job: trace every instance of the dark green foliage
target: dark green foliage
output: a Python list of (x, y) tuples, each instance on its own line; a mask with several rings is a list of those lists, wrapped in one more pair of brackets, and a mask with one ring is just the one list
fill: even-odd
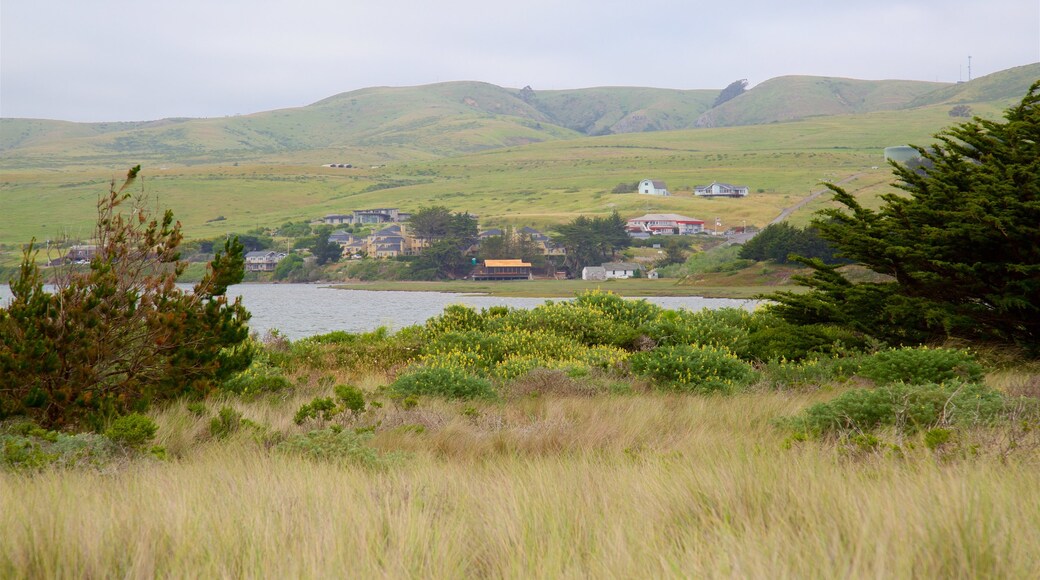
[(70, 434), (57, 431), (49, 431), (29, 422), (17, 422), (0, 426), (0, 469), (6, 469), (22, 471), (37, 471), (48, 468), (65, 468), (102, 467), (120, 455), (120, 449), (108, 438), (94, 433)]
[(1020, 104), (1005, 111), (1005, 122), (976, 119), (938, 134), (939, 143), (932, 148), (916, 148), (929, 165), (916, 169), (892, 163), (898, 187), (908, 194), (883, 196), (883, 206), (876, 211), (862, 207), (855, 198), (837, 186), (829, 186), (844, 209), (825, 209), (815, 223), (822, 236), (834, 244), (839, 254), (893, 279), (889, 282), (853, 285), (841, 273), (819, 262), (809, 262), (816, 272), (799, 281), (813, 290), (802, 296), (782, 292), (772, 298), (780, 303), (776, 311), (793, 323), (818, 322), (838, 324), (897, 344), (943, 339), (948, 337), (1016, 344), (1036, 352), (1040, 345), (1040, 82), (1035, 83)]
[(300, 407), (294, 416), (294, 423), (301, 426), (305, 421), (316, 419), (322, 421), (329, 421), (341, 411), (331, 398), (322, 398), (318, 397)]
[(379, 467), (385, 465), (395, 457), (383, 455), (367, 444), (373, 435), (367, 432), (361, 433), (345, 430), (338, 426), (333, 426), (325, 429), (312, 431), (305, 434), (293, 436), (275, 446), (275, 450), (282, 453), (299, 456), (310, 460), (357, 465), (365, 467)]
[(638, 327), (658, 317), (664, 310), (660, 307), (643, 299), (627, 299), (614, 293), (589, 290), (576, 295), (574, 302), (575, 307), (591, 309), (603, 315), (612, 322), (630, 327)]
[(873, 389), (856, 389), (848, 391), (831, 401), (814, 405), (793, 421), (794, 427), (812, 435), (854, 431), (866, 432), (884, 426), (893, 426), (902, 432), (912, 432), (942, 425), (965, 425), (989, 423), (998, 418), (1004, 408), (1004, 397), (997, 391), (979, 384), (952, 381), (948, 383), (915, 385), (896, 383)]
[(948, 112), (950, 117), (966, 118), (972, 116), (972, 111), (970, 106), (962, 104), (952, 107)]
[(349, 411), (355, 415), (365, 410), (365, 400), (363, 392), (358, 388), (353, 385), (343, 385), (337, 385), (334, 389), (337, 398), (344, 409)]
[(444, 206), (421, 207), (409, 220), (410, 229), (415, 237), (430, 244), (411, 265), (410, 276), (415, 279), (431, 280), (436, 279), (454, 279), (463, 277), (469, 272), (472, 266), (465, 254), (468, 249), (476, 243), (478, 235), (478, 226), (476, 218), (467, 213), (453, 213)]
[(620, 183), (612, 189), (612, 193), (618, 194), (627, 193), (634, 193), (638, 191), (638, 186), (639, 182), (634, 182), (630, 183)]
[(708, 345), (725, 347), (734, 353), (741, 354), (746, 351), (747, 345), (748, 328), (751, 323), (752, 315), (745, 310), (733, 308), (714, 310), (703, 309), (699, 311), (679, 310), (662, 310), (658, 316), (641, 326), (639, 330), (656, 343), (662, 345)]
[(572, 276), (578, 275), (585, 266), (595, 266), (614, 258), (617, 252), (631, 245), (631, 239), (625, 229), (626, 222), (615, 210), (610, 216), (591, 218), (580, 216), (572, 221), (554, 228), (558, 236), (557, 241), (566, 248), (567, 254), (565, 264)]
[(310, 224), (306, 221), (294, 222), (290, 221), (284, 223), (278, 228), (277, 233), (279, 236), (295, 238), (300, 238), (310, 235), (312, 230)]
[(746, 79), (741, 79), (733, 82), (723, 89), (712, 104), (712, 108), (716, 107), (736, 97), (745, 92), (748, 82)]
[(210, 432), (213, 437), (218, 438), (225, 438), (238, 431), (242, 424), (242, 414), (231, 407), (225, 406), (220, 409), (217, 416), (212, 419), (210, 425)]
[(107, 430), (103, 434), (115, 443), (129, 447), (139, 447), (152, 440), (159, 428), (152, 419), (138, 413), (132, 413), (114, 420)]
[(632, 369), (636, 374), (648, 377), (654, 380), (661, 386), (672, 390), (689, 392), (708, 393), (712, 392), (731, 393), (750, 384), (757, 378), (757, 374), (752, 367), (724, 348), (681, 344), (660, 347), (653, 350), (635, 354), (631, 358)]
[(275, 280), (284, 281), (303, 281), (306, 276), (306, 268), (304, 258), (298, 254), (292, 253), (283, 258), (276, 266), (272, 276)]
[(328, 235), (319, 235), (315, 241), (314, 245), (311, 251), (315, 258), (317, 266), (323, 266), (329, 263), (334, 263), (339, 261), (342, 255), (343, 247), (338, 243), (329, 240)]
[(456, 369), (435, 368), (420, 368), (398, 378), (390, 387), (391, 392), (404, 398), (412, 395), (425, 396), (436, 396), (451, 399), (494, 398), (497, 396), (491, 382)]
[(767, 312), (755, 312), (755, 321), (746, 339), (746, 347), (741, 354), (751, 360), (765, 361), (774, 359), (799, 360), (818, 355), (831, 355), (850, 350), (861, 350), (867, 346), (867, 342), (863, 335), (851, 331), (835, 325), (813, 324), (795, 325)]
[(45, 427), (100, 427), (106, 419), (182, 396), (201, 397), (230, 376), (249, 365), (249, 351), (231, 348), (247, 339), (249, 315), (239, 300), (230, 303), (225, 296), (227, 287), (242, 280), (244, 261), (242, 244), (230, 238), (210, 263), (206, 276), (188, 293), (173, 284), (187, 264), (179, 260), (180, 227), (169, 210), (160, 218), (151, 218), (143, 205), (143, 196), (134, 197), (127, 191), (138, 172), (134, 168), (121, 188), (114, 187), (99, 200), (95, 240), (98, 250), (88, 269), (64, 270), (57, 275), (53, 294), (44, 290), (32, 245), (25, 252), (19, 276), (10, 283), (14, 299), (0, 314), (0, 417), (24, 414)]
[(827, 264), (848, 263), (848, 261), (835, 257), (832, 245), (820, 236), (816, 228), (810, 227), (800, 228), (794, 227), (786, 222), (780, 222), (766, 227), (743, 245), (739, 253), (740, 258), (757, 261), (770, 261), (782, 264), (790, 263), (792, 255), (807, 258), (816, 258)]
[(921, 347), (917, 348), (905, 347), (886, 350), (862, 357), (859, 362), (858, 375), (872, 380), (879, 384), (902, 382), (913, 384), (932, 383), (940, 383), (956, 379), (972, 382), (981, 381), (985, 371), (970, 352), (958, 349)]

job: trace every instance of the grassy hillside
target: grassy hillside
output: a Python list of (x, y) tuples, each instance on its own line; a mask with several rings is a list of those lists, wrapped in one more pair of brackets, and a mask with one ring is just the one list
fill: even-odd
[(1020, 100), (1031, 84), (1040, 80), (1040, 62), (998, 72), (967, 82), (945, 87), (914, 99), (906, 106), (911, 107), (940, 104), (967, 104), (985, 102), (1009, 105)]
[[(15, 244), (64, 236), (83, 239), (90, 235), (97, 195), (135, 163), (143, 163), (144, 192), (175, 211), (189, 238), (205, 238), (365, 207), (395, 206), (410, 210), (434, 203), (479, 214), (482, 226), (529, 225), (541, 228), (584, 214), (605, 214), (615, 209), (627, 218), (649, 212), (676, 212), (711, 221), (718, 216), (725, 227), (742, 224), (762, 226), (827, 181), (843, 181), (869, 205), (889, 188), (890, 174), (882, 159), (883, 147), (908, 143), (927, 145), (934, 133), (958, 120), (948, 116), (949, 104), (737, 127), (631, 133), (590, 138), (545, 121), (544, 100), (563, 110), (571, 97), (584, 91), (537, 92), (527, 96), (482, 83), (449, 83), (416, 89), (372, 89), (339, 95), (303, 108), (226, 119), (85, 125), (49, 121), (3, 120), (4, 153), (0, 174), (0, 243), (9, 245), (0, 262), (11, 262)], [(1004, 94), (993, 87), (1023, 85), (1039, 64), (959, 85), (969, 94)], [(692, 186), (716, 180), (750, 186), (753, 195), (746, 199), (696, 199), (690, 193)], [(646, 178), (664, 180), (675, 195), (669, 198), (610, 193), (616, 185)], [(604, 106), (637, 105), (645, 96), (640, 89), (588, 89), (586, 98), (600, 92)], [(996, 119), (1007, 103), (972, 102), (972, 113)], [(801, 224), (828, 199), (825, 195), (790, 218)], [(703, 99), (710, 95), (673, 91), (661, 103)], [(879, 89), (861, 97), (879, 107), (888, 93)], [(353, 170), (320, 166), (330, 162), (355, 163)], [(163, 152), (183, 148), (185, 157)], [(224, 154), (211, 155), (215, 142)]]
[(759, 124), (793, 120), (814, 116), (838, 115), (897, 109), (916, 98), (946, 86), (945, 84), (914, 81), (867, 81), (839, 78), (795, 76), (788, 76), (766, 81), (737, 97), (707, 112), (698, 119), (697, 126), (710, 127)]
[(415, 87), (371, 88), (340, 94), (303, 107), (214, 119), (173, 119), (126, 123), (74, 123), (46, 120), (0, 119), (0, 145), (5, 169), (122, 165), (128, 158), (155, 166), (190, 165), (222, 163), (347, 163), (369, 165), (432, 159), (546, 141), (573, 139), (589, 135), (621, 134), (693, 128), (771, 123), (814, 116), (865, 113), (953, 102), (987, 103), (1019, 97), (1040, 73), (1040, 64), (1020, 67), (954, 86), (911, 81), (869, 81), (816, 77), (783, 77), (767, 81), (717, 108), (709, 108), (719, 91), (612, 87), (554, 91), (516, 90), (478, 82), (454, 82)]

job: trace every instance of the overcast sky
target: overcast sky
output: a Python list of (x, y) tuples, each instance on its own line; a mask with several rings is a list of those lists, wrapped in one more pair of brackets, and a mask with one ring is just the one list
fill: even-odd
[(0, 0), (0, 116), (92, 121), (147, 120), (168, 117), (214, 117), (305, 105), (338, 93), (373, 86), (406, 86), (457, 80), (477, 80), (514, 88), (530, 85), (536, 90), (604, 86), (644, 86), (685, 89), (718, 89), (745, 77), (753, 85), (780, 75), (810, 75), (954, 82), (967, 79), (968, 56), (972, 57), (972, 77), (1040, 61), (1040, 0), (922, 0), (855, 2), (836, 0), (510, 0), (109, 0)]

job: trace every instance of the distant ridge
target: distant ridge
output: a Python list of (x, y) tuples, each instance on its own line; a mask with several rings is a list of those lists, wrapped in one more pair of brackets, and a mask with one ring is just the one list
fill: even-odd
[(721, 90), (684, 90), (630, 87), (609, 87), (545, 91), (532, 88), (513, 89), (480, 82), (451, 82), (413, 87), (374, 87), (335, 95), (306, 106), (231, 117), (199, 119), (167, 119), (143, 122), (85, 123), (31, 119), (0, 119), (0, 150), (3, 167), (109, 163), (115, 161), (194, 163), (325, 158), (331, 162), (346, 159), (376, 162), (429, 159), (542, 142), (590, 136), (698, 128), (751, 125), (796, 120), (812, 116), (853, 114), (960, 103), (997, 103), (1001, 105), (1024, 95), (1031, 83), (1040, 78), (1040, 62), (957, 84), (894, 80), (872, 81), (826, 77), (787, 76), (768, 80), (717, 107), (710, 107)]

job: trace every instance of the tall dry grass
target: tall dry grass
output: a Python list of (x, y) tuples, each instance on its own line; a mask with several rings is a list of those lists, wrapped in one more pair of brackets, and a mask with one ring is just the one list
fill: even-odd
[[(181, 445), (179, 456), (168, 462), (140, 461), (109, 471), (52, 471), (31, 476), (0, 473), (0, 577), (492, 577), (497, 578), (634, 577), (977, 577), (1032, 578), (1040, 576), (1040, 501), (1040, 468), (1029, 462), (1002, 462), (994, 455), (940, 462), (921, 446), (900, 457), (882, 453), (850, 457), (827, 443), (784, 444), (785, 433), (772, 420), (794, 413), (819, 396), (760, 393), (724, 398), (660, 396), (526, 398), (503, 404), (486, 403), (465, 414), (461, 404), (434, 402), (412, 410), (385, 409), (383, 419), (407, 428), (386, 427), (372, 442), (383, 450), (407, 450), (407, 457), (382, 469), (320, 463), (275, 453), (246, 435), (206, 442), (202, 420), (175, 406), (159, 416), (165, 443)], [(244, 416), (294, 428), (273, 402), (238, 405)]]

